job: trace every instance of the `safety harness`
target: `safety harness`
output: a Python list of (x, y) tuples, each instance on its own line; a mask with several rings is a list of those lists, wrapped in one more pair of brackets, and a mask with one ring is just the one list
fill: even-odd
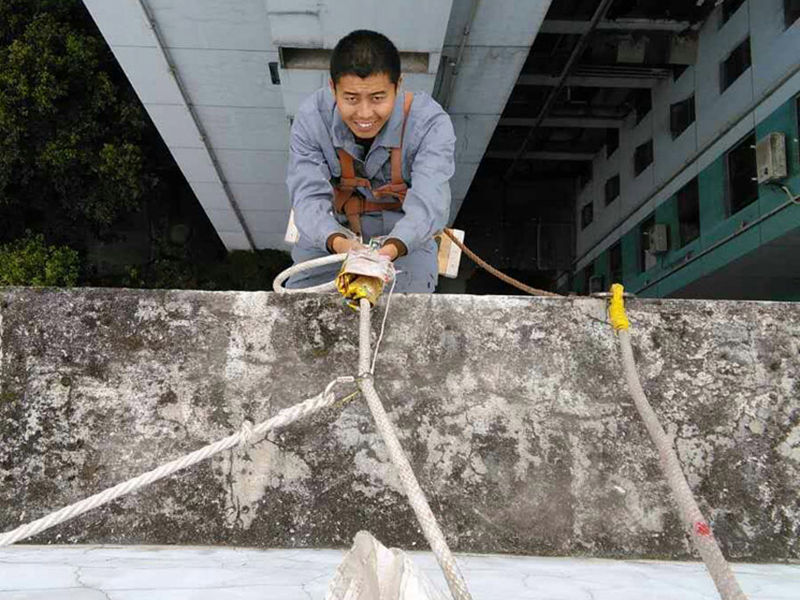
[[(357, 235), (361, 235), (361, 217), (362, 213), (389, 210), (398, 210), (402, 207), (408, 187), (402, 176), (402, 145), (406, 123), (413, 99), (413, 92), (406, 92), (404, 99), (404, 114), (399, 147), (391, 147), (391, 182), (372, 190), (370, 181), (366, 178), (356, 177), (352, 155), (341, 148), (337, 148), (341, 169), (341, 175), (338, 184), (334, 185), (334, 198), (333, 203), (334, 209), (337, 213), (346, 215), (350, 229)], [(395, 201), (385, 202), (375, 202), (366, 199), (357, 191), (358, 187), (370, 189), (374, 198), (395, 197)]]

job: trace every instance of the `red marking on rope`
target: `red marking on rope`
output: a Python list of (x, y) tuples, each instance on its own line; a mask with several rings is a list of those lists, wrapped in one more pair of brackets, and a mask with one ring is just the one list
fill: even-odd
[(699, 521), (694, 524), (695, 531), (698, 535), (703, 536), (711, 536), (711, 530), (709, 526), (706, 522)]

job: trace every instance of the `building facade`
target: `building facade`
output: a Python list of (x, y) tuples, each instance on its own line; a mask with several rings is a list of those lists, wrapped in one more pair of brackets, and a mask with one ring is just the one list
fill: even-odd
[[(591, 172), (575, 199), (576, 255), (572, 272), (559, 278), (559, 289), (583, 293), (606, 289), (613, 282), (623, 283), (628, 291), (648, 297), (732, 297), (800, 300), (800, 210), (800, 200), (790, 201), (800, 193), (800, 150), (798, 146), (800, 105), (800, 6), (790, 0), (725, 0), (699, 28), (694, 47), (686, 51), (697, 53), (693, 64), (644, 91), (619, 131), (593, 159)], [(776, 147), (785, 149), (786, 175), (758, 184), (756, 143), (776, 133)]]

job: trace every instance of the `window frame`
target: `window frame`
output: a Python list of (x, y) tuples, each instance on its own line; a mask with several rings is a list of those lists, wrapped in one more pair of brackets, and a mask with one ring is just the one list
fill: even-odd
[[(654, 162), (654, 146), (653, 137), (635, 148), (633, 157), (634, 163), (634, 176), (637, 177), (646, 171)], [(641, 165), (641, 160), (649, 160), (646, 164)], [(643, 154), (646, 158), (642, 158)]]
[[(696, 107), (695, 94), (693, 93), (683, 100), (670, 104), (670, 128), (671, 134), (673, 141), (682, 135), (696, 120)], [(680, 114), (679, 112), (683, 106), (688, 107), (686, 111), (688, 121), (680, 130), (676, 126), (676, 114)]]
[[(796, 129), (799, 139), (800, 137), (800, 95), (795, 96), (795, 107), (796, 125)], [(800, 152), (798, 152), (796, 156), (798, 165), (800, 168)]]
[[(720, 6), (720, 28), (724, 26), (738, 11), (745, 3), (748, 0), (733, 0), (733, 2), (730, 0), (723, 0)], [(734, 2), (739, 2), (732, 10), (728, 7)]]
[[(720, 94), (724, 93), (729, 88), (752, 67), (752, 51), (749, 34), (743, 41), (736, 45), (720, 64)], [(740, 71), (736, 77), (728, 81), (728, 66), (729, 62), (744, 46), (746, 49), (747, 65)]]
[[(677, 191), (676, 196), (676, 205), (678, 220), (678, 248), (683, 248), (700, 237), (700, 207), (699, 178), (695, 176)], [(682, 219), (682, 204), (693, 198), (696, 206), (691, 212), (696, 212), (696, 234), (690, 238), (685, 235), (686, 228)]]
[(590, 292), (590, 280), (594, 275), (594, 262), (592, 261), (584, 267), (583, 271), (584, 285), (583, 293), (588, 296)]
[[(613, 203), (616, 199), (620, 197), (621, 193), (621, 182), (619, 173), (618, 173), (607, 179), (604, 185), (604, 192), (605, 206), (608, 206)], [(613, 197), (609, 198), (609, 185), (612, 181), (616, 181), (616, 193)]]
[[(758, 200), (759, 195), (758, 185), (755, 179), (757, 176), (756, 153), (755, 149), (756, 139), (755, 131), (751, 130), (750, 132), (727, 150), (724, 155), (726, 208), (727, 216), (731, 217)], [(733, 154), (741, 150), (749, 150), (752, 154), (752, 159), (750, 163), (752, 167), (752, 177), (747, 179), (752, 183), (753, 194), (752, 198), (741, 204), (737, 202), (737, 207), (734, 206), (734, 189), (742, 189), (739, 185), (734, 186), (732, 179), (732, 175), (731, 162)]]

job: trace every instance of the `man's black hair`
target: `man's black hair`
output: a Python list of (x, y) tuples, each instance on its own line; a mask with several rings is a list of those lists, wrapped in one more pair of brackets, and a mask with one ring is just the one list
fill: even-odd
[(355, 30), (339, 40), (332, 53), (330, 63), (330, 75), (335, 85), (343, 75), (355, 75), (362, 78), (381, 73), (386, 73), (392, 83), (396, 85), (400, 79), (401, 67), (399, 52), (393, 43), (383, 34), (369, 30)]

